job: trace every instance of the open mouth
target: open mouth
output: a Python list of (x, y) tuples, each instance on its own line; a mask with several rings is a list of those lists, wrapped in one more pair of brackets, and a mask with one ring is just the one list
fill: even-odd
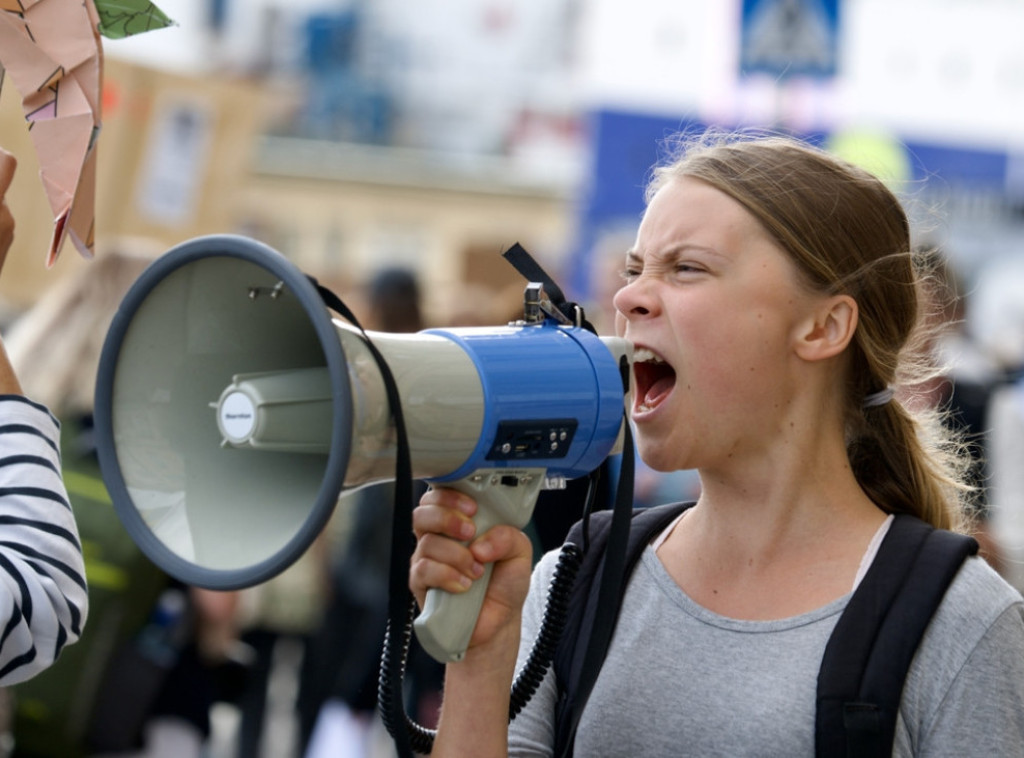
[(647, 348), (639, 348), (635, 351), (633, 364), (635, 383), (635, 391), (637, 400), (635, 410), (639, 413), (644, 413), (652, 410), (668, 397), (676, 383), (676, 371), (659, 356)]

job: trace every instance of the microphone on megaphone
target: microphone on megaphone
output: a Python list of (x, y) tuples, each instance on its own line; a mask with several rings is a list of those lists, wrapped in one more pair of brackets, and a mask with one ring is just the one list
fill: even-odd
[[(396, 433), (379, 358), (397, 386), (413, 477), (470, 493), (480, 505), (475, 521), (479, 534), (499, 522), (525, 527), (541, 490), (587, 474), (620, 448), (630, 379), (631, 345), (622, 339), (597, 336), (578, 325), (557, 323), (540, 308), (535, 288), (523, 320), (507, 326), (425, 330), (414, 334), (367, 333), (331, 315), (318, 288), (281, 254), (255, 240), (229, 235), (197, 238), (171, 249), (148, 267), (126, 294), (113, 320), (100, 357), (94, 418), (101, 469), (116, 511), (134, 541), (156, 565), (187, 584), (222, 590), (251, 586), (271, 578), (297, 559), (323, 529), (342, 492), (395, 477)], [(488, 574), (463, 595), (432, 590), (414, 627), (423, 648), (439, 661), (459, 660), (464, 654), (486, 590)]]

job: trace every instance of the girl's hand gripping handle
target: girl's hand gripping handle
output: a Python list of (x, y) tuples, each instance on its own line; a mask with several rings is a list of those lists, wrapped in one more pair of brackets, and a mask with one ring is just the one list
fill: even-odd
[[(422, 611), (414, 623), (414, 630), (421, 645), (433, 658), (443, 663), (460, 661), (464, 657), (477, 622), (487, 591), (493, 568), (493, 564), (487, 564), (483, 575), (464, 593), (455, 594), (436, 588), (428, 591)], [(477, 501), (478, 508), (474, 521), (478, 537), (498, 524), (508, 524), (521, 529), (529, 522), (545, 477), (545, 469), (489, 469), (478, 471), (463, 479), (443, 486), (468, 494)]]

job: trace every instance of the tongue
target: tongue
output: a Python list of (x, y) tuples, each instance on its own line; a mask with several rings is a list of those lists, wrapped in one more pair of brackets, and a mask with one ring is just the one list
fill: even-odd
[(646, 405), (651, 406), (664, 396), (667, 395), (674, 385), (674, 376), (665, 376), (653, 382), (648, 389), (644, 399)]

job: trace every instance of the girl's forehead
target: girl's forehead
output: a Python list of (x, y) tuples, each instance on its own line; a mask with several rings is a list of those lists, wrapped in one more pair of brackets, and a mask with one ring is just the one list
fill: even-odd
[(747, 244), (756, 239), (763, 241), (769, 237), (756, 218), (741, 204), (725, 193), (700, 180), (688, 177), (680, 177), (667, 182), (653, 196), (641, 221), (632, 252), (641, 256), (670, 256), (683, 249), (705, 249), (724, 254), (727, 250)]
[(753, 215), (739, 202), (725, 192), (701, 180), (691, 177), (677, 177), (664, 184), (652, 197), (641, 220), (640, 232), (654, 221), (664, 225), (672, 225), (708, 227), (746, 223), (753, 225), (757, 223)]

